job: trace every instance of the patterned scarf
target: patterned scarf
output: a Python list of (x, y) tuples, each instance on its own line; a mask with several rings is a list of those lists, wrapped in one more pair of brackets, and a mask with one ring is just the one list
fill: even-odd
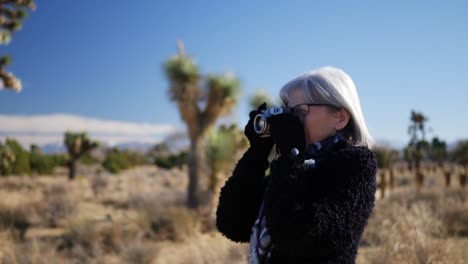
[[(271, 255), (271, 251), (274, 246), (271, 242), (271, 236), (270, 236), (266, 226), (266, 218), (263, 212), (264, 202), (262, 201), (258, 215), (252, 229), (250, 240), (250, 247), (249, 254), (250, 264), (265, 264)], [(309, 168), (314, 168), (318, 165), (315, 159), (319, 157), (322, 152), (329, 149), (338, 143), (346, 142), (345, 137), (341, 134), (337, 134), (318, 142), (308, 145), (304, 152), (306, 159), (304, 163)]]

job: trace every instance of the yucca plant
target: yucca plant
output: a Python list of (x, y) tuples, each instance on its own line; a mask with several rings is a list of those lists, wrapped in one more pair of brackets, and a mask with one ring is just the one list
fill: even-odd
[(420, 112), (412, 111), (410, 119), (411, 123), (408, 129), (408, 133), (410, 136), (410, 141), (405, 151), (405, 156), (409, 159), (410, 163), (410, 168), (416, 168), (415, 176), (416, 174), (416, 186), (418, 191), (421, 189), (424, 182), (424, 175), (420, 167), (421, 161), (427, 156), (429, 148), (429, 144), (425, 138), (427, 130), (426, 125), (428, 118), (424, 114)]
[[(11, 40), (12, 34), (20, 29), (21, 29), (23, 20), (27, 17), (27, 10), (33, 11), (36, 7), (34, 0), (0, 0), (0, 45), (8, 44)], [(3, 83), (3, 87), (19, 92), (21, 91), (22, 87), (21, 81), (10, 72), (6, 72), (4, 68), (11, 63), (11, 56), (6, 55), (0, 58), (0, 78)]]
[(9, 138), (8, 137), (5, 141), (5, 145), (12, 151), (15, 157), (15, 161), (11, 164), (10, 169), (9, 169), (7, 174), (20, 175), (26, 175), (30, 174), (30, 155), (27, 150), (25, 150), (17, 140)]
[(199, 71), (198, 67), (190, 57), (185, 55), (182, 42), (178, 41), (178, 54), (167, 60), (164, 64), (164, 68), (165, 74), (169, 82), (169, 87), (170, 99), (176, 103), (181, 117), (186, 124), (188, 137), (190, 141), (189, 158), (189, 180), (187, 200), (187, 206), (190, 208), (198, 208), (200, 205), (200, 197), (202, 189), (200, 178), (203, 174), (203, 166), (205, 166), (205, 151), (204, 144), (207, 133), (215, 124), (216, 120), (220, 117), (229, 113), (236, 104), (239, 92), (240, 82), (236, 77), (230, 74), (219, 75), (215, 74), (210, 74), (203, 78)]
[(0, 143), (0, 175), (4, 175), (11, 170), (11, 168), (13, 165), (15, 161), (15, 157), (14, 152), (6, 145), (2, 145), (4, 144)]
[(69, 171), (69, 179), (72, 180), (75, 178), (76, 170), (76, 163), (82, 156), (98, 146), (98, 142), (93, 141), (89, 139), (86, 132), (71, 132), (67, 131), (65, 134), (64, 143), (67, 149), (69, 156), (69, 160), (67, 164)]
[(251, 97), (249, 100), (249, 105), (251, 110), (257, 109), (261, 104), (266, 103), (266, 107), (269, 108), (275, 105), (270, 95), (265, 91), (263, 90), (257, 90)]

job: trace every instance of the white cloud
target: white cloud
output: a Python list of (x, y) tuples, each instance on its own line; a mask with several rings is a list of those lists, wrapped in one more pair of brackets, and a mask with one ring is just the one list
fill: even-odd
[(49, 115), (0, 115), (0, 139), (3, 140), (7, 137), (15, 138), (24, 145), (28, 146), (33, 143), (40, 145), (52, 143), (59, 143), (63, 142), (63, 135), (65, 131), (86, 131), (92, 138), (110, 145), (114, 145), (127, 142), (152, 143), (157, 143), (170, 134), (177, 132), (176, 126), (165, 124), (136, 123), (98, 119), (73, 115), (63, 114), (51, 114)]

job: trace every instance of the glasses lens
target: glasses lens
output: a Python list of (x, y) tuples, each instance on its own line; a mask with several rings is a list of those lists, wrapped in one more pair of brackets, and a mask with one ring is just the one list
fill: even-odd
[(300, 105), (293, 108), (293, 112), (296, 116), (300, 117), (304, 117), (303, 116), (307, 115), (308, 111), (308, 106), (306, 105)]

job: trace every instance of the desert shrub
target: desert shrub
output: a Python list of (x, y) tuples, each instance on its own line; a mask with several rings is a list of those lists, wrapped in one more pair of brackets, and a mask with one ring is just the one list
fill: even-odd
[(39, 174), (52, 174), (55, 167), (55, 163), (53, 158), (51, 156), (43, 154), (38, 147), (33, 145), (31, 148), (30, 157), (30, 161), (31, 171), (33, 171)]
[(87, 165), (91, 165), (99, 163), (99, 159), (90, 154), (92, 153), (88, 152), (84, 154), (83, 155), (80, 159), (80, 162), (83, 164)]
[(46, 222), (49, 227), (56, 227), (59, 221), (71, 215), (75, 211), (77, 207), (77, 203), (73, 200), (68, 191), (65, 187), (61, 185), (56, 184), (49, 187), (45, 192), (43, 201), (38, 205), (40, 209), (38, 213), (42, 215), (43, 220)]
[(0, 175), (6, 175), (10, 173), (12, 166), (16, 159), (15, 155), (8, 146), (4, 145), (0, 142)]
[(52, 155), (48, 155), (52, 161), (55, 167), (66, 167), (69, 160), (69, 158), (67, 154), (50, 154)]
[(468, 236), (468, 206), (464, 206), (462, 207), (452, 207), (445, 209), (442, 218), (443, 221), (448, 233), (453, 236)]
[(151, 161), (148, 157), (143, 154), (139, 152), (127, 150), (124, 150), (123, 152), (127, 157), (127, 158), (132, 166), (132, 167), (134, 166), (146, 164), (150, 164), (151, 162)]
[(46, 241), (36, 240), (29, 240), (19, 243), (11, 243), (5, 247), (0, 247), (2, 252), (0, 255), (0, 263), (5, 264), (28, 264), (32, 263), (37, 264), (57, 264), (64, 263), (62, 259), (58, 258), (55, 253), (54, 247), (51, 247), (50, 242)]
[(148, 162), (143, 154), (138, 153), (127, 150), (121, 150), (114, 148), (108, 152), (106, 157), (103, 163), (103, 167), (108, 171), (112, 173), (117, 173), (121, 171), (138, 165), (147, 164)]
[(131, 165), (130, 161), (125, 153), (122, 152), (117, 149), (112, 149), (107, 155), (104, 161), (103, 162), (103, 167), (108, 171), (112, 173), (117, 173), (123, 170), (127, 169), (131, 167)]
[(468, 236), (468, 193), (464, 190), (458, 190), (454, 191), (449, 191), (445, 192), (439, 204), (438, 209), (439, 214), (442, 221), (449, 235), (454, 236)]
[(126, 246), (122, 253), (123, 259), (125, 263), (132, 264), (146, 264), (153, 263), (153, 261), (158, 252), (159, 248), (158, 246), (140, 241), (135, 241), (131, 242)]
[(103, 176), (100, 174), (96, 175), (95, 174), (92, 178), (91, 176), (91, 187), (93, 191), (94, 195), (98, 195), (100, 193), (104, 190), (105, 190), (108, 185), (108, 180), (107, 182), (106, 176)]
[(183, 165), (188, 163), (188, 156), (187, 152), (182, 152), (178, 154), (173, 154), (162, 156), (160, 156), (156, 157), (154, 162), (156, 166), (166, 169), (171, 169), (175, 167), (177, 167), (181, 168)]
[(140, 212), (140, 225), (143, 230), (146, 230), (151, 237), (158, 241), (162, 240), (183, 241), (187, 238), (195, 235), (200, 232), (201, 222), (200, 216), (196, 213), (184, 207), (167, 207), (163, 208), (153, 202), (148, 202), (138, 209)]
[(380, 168), (389, 168), (394, 162), (398, 157), (398, 151), (388, 148), (390, 147), (381, 146), (377, 146), (372, 149), (376, 157), (379, 169)]
[(30, 226), (30, 223), (28, 219), (28, 215), (25, 207), (11, 207), (0, 203), (0, 229), (5, 230), (11, 230), (16, 237), (20, 239), (24, 239), (24, 236), (27, 230)]
[(106, 254), (118, 254), (122, 249), (128, 238), (127, 237), (125, 231), (120, 224), (105, 220), (94, 220), (78, 218), (71, 219), (70, 217), (66, 229), (61, 242), (57, 248), (58, 251), (68, 251), (70, 255), (73, 259), (75, 255), (79, 257), (86, 256), (96, 258)]
[(13, 152), (15, 156), (15, 160), (12, 165), (9, 169), (7, 173), (8, 174), (18, 175), (22, 175), (29, 174), (30, 172), (30, 161), (29, 152), (23, 149), (22, 147), (16, 140), (12, 139), (6, 139), (5, 145), (9, 147), (9, 149)]

